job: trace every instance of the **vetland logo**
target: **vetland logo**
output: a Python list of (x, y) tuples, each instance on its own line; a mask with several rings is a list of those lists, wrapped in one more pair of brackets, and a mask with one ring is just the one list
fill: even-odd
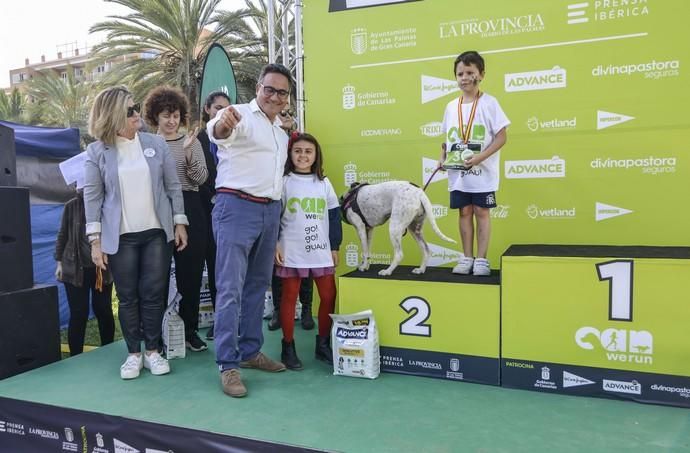
[(658, 61), (654, 59), (646, 62), (617, 65), (607, 64), (609, 65), (602, 65), (600, 64), (593, 68), (591, 72), (593, 77), (626, 76), (634, 76), (639, 74), (646, 78), (656, 80), (662, 78), (679, 76), (680, 72), (680, 60), (674, 60)]
[(450, 249), (431, 243), (428, 244), (430, 253), (429, 259), (427, 263), (428, 266), (440, 266), (451, 263), (455, 263), (459, 260), (460, 256), (460, 252)]
[(621, 381), (604, 379), (602, 382), (602, 386), (603, 390), (611, 392), (620, 393), (641, 395), (642, 391), (641, 385), (635, 380), (631, 381)]
[(516, 73), (509, 73), (504, 75), (505, 89), (506, 92), (512, 92), (531, 91), (551, 89), (565, 88), (567, 84), (567, 73), (565, 69), (556, 66), (551, 69), (528, 72)]
[(634, 117), (616, 113), (598, 110), (597, 113), (597, 130), (601, 130), (609, 127), (624, 123), (635, 119)]
[(505, 174), (506, 178), (511, 179), (550, 178), (562, 178), (566, 176), (566, 169), (565, 160), (555, 156), (548, 160), (531, 160), (509, 161), (505, 161)]
[(575, 334), (575, 342), (580, 348), (591, 351), (604, 349), (605, 354), (605, 358), (609, 361), (650, 365), (653, 363), (653, 337), (651, 333), (647, 331), (639, 331), (623, 329), (608, 328), (601, 331), (595, 327), (585, 326), (577, 330)]
[(649, 11), (648, 0), (598, 0), (590, 2), (583, 2), (567, 4), (567, 23), (570, 25), (588, 23), (591, 17), (594, 21), (599, 22), (619, 20), (649, 15)]
[(456, 80), (451, 80), (425, 75), (421, 75), (421, 103), (424, 104), (452, 93), (458, 92), (460, 89)]
[(595, 384), (595, 381), (590, 380), (574, 374), (563, 370), (562, 378), (562, 382), (563, 388), (577, 387), (580, 386)]
[(534, 220), (539, 219), (574, 219), (576, 216), (576, 207), (566, 208), (542, 208), (534, 204), (527, 206), (526, 212), (529, 218)]
[(443, 124), (440, 122), (429, 122), (419, 127), (420, 132), (423, 136), (430, 137), (438, 137), (443, 135)]
[(475, 18), (444, 22), (439, 25), (441, 39), (454, 38), (477, 35), (483, 38), (513, 35), (525, 33), (540, 32), (545, 31), (545, 23), (541, 14), (534, 13), (520, 15), (503, 17), (497, 18)]
[(536, 132), (540, 130), (544, 130), (549, 131), (554, 130), (575, 129), (577, 126), (577, 118), (575, 117), (568, 119), (561, 119), (555, 118), (547, 120), (541, 120), (533, 115), (527, 120), (526, 124), (528, 129), (533, 132)]
[(345, 110), (352, 110), (358, 107), (369, 107), (394, 104), (396, 103), (396, 99), (390, 95), (389, 91), (379, 91), (373, 92), (357, 93), (355, 87), (349, 84), (342, 88), (342, 108)]
[(591, 169), (600, 170), (616, 169), (631, 170), (640, 170), (644, 174), (648, 174), (655, 175), (663, 173), (676, 173), (677, 157), (661, 157), (650, 155), (650, 156), (638, 158), (622, 158), (598, 157), (590, 162)]
[(634, 212), (631, 210), (614, 206), (598, 202), (595, 202), (595, 220), (597, 222), (611, 218), (620, 216)]

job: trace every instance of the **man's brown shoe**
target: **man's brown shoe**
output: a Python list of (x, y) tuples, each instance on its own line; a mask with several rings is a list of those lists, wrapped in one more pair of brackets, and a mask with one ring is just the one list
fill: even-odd
[(240, 362), (240, 367), (244, 368), (248, 368), (257, 369), (270, 372), (280, 372), (285, 370), (286, 368), (284, 364), (273, 360), (268, 357), (261, 352), (259, 352), (256, 356), (249, 360)]
[(246, 388), (242, 382), (240, 372), (238, 369), (230, 369), (222, 372), (221, 377), (223, 392), (229, 396), (238, 398), (246, 396), (247, 392)]

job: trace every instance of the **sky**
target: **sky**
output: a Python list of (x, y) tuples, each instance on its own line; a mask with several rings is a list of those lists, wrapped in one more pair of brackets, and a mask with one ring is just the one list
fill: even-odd
[[(126, 14), (127, 8), (100, 0), (8, 0), (1, 3), (0, 11), (0, 88), (10, 87), (9, 70), (23, 67), (25, 58), (29, 58), (30, 63), (40, 62), (42, 54), (46, 56), (46, 61), (57, 59), (58, 45), (76, 42), (79, 49), (92, 46), (103, 40), (103, 35), (89, 35), (88, 30), (95, 23), (106, 19), (111, 14)], [(233, 10), (244, 4), (244, 0), (221, 0), (220, 9)]]

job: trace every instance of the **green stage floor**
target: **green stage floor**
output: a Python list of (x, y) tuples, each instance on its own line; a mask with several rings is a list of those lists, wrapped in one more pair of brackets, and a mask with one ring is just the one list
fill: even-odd
[[(633, 452), (690, 451), (690, 410), (629, 402), (545, 394), (481, 385), (383, 373), (376, 381), (333, 376), (327, 366), (313, 359), (313, 332), (304, 332), (297, 326), (297, 346), (306, 368), (302, 371), (271, 374), (250, 370), (242, 371), (250, 395), (243, 399), (229, 398), (222, 393), (212, 351), (188, 354), (186, 359), (171, 361), (172, 374), (156, 378), (144, 370), (140, 378), (126, 383), (119, 378), (119, 365), (125, 354), (125, 345), (121, 342), (17, 376), (0, 381), (0, 396), (239, 436), (328, 450), (355, 452)], [(275, 358), (279, 357), (281, 334), (267, 331), (264, 351)]]

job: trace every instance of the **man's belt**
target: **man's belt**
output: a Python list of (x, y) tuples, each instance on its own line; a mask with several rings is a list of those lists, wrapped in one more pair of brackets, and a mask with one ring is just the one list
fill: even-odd
[(275, 200), (267, 197), (258, 197), (247, 193), (240, 190), (222, 187), (216, 190), (216, 192), (223, 193), (227, 193), (232, 194), (242, 199), (256, 203), (267, 204)]

